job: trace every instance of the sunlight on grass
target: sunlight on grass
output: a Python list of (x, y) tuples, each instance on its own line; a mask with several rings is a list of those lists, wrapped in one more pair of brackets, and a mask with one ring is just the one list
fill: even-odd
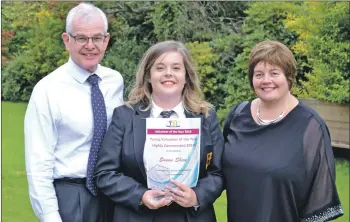
[(340, 197), (344, 212), (344, 216), (334, 221), (339, 222), (348, 222), (350, 221), (349, 210), (350, 207), (349, 202), (349, 174), (350, 165), (349, 161), (343, 160), (337, 160), (336, 163), (336, 181), (339, 197)]
[(2, 221), (7, 222), (32, 222), (37, 220), (33, 213), (29, 199), (27, 181), (25, 172), (24, 149), (24, 136), (23, 129), (24, 115), (26, 107), (26, 104), (22, 103), (12, 103), (2, 102)]

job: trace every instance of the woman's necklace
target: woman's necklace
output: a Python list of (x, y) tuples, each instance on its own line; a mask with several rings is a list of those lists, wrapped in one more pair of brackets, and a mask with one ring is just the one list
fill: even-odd
[(256, 116), (259, 126), (260, 125), (265, 125), (263, 126), (267, 125), (280, 121), (283, 117), (285, 113), (285, 111), (281, 112), (281, 114), (276, 118), (272, 120), (263, 120), (260, 116), (260, 106), (261, 102), (260, 101), (257, 109)]

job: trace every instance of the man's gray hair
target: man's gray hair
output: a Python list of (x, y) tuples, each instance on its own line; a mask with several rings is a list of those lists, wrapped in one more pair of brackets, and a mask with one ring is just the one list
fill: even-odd
[(80, 4), (70, 10), (67, 16), (66, 21), (66, 30), (67, 34), (72, 32), (72, 27), (73, 19), (76, 18), (81, 18), (87, 21), (92, 21), (90, 20), (96, 19), (97, 16), (99, 16), (103, 19), (104, 27), (104, 33), (106, 34), (108, 30), (108, 25), (107, 18), (104, 12), (100, 9), (91, 4), (87, 3), (80, 3)]

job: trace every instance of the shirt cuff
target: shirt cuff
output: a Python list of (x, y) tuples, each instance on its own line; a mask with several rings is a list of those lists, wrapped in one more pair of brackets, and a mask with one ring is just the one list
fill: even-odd
[(56, 211), (49, 213), (40, 215), (40, 222), (62, 222), (62, 220), (58, 211)]

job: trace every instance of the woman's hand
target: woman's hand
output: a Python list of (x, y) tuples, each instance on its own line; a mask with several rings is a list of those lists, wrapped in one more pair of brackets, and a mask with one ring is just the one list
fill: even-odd
[[(170, 187), (166, 188), (170, 191), (171, 195), (170, 196), (172, 197), (173, 201), (183, 207), (190, 207), (197, 206), (199, 205), (196, 194), (191, 188), (177, 181), (175, 181), (171, 180), (171, 183), (177, 186), (176, 188)], [(169, 194), (166, 195), (169, 196)]]
[(165, 206), (169, 205), (172, 201), (172, 198), (168, 196), (165, 196), (165, 192), (158, 190), (149, 190), (144, 193), (144, 194), (141, 201), (147, 207), (154, 210), (159, 208)]

